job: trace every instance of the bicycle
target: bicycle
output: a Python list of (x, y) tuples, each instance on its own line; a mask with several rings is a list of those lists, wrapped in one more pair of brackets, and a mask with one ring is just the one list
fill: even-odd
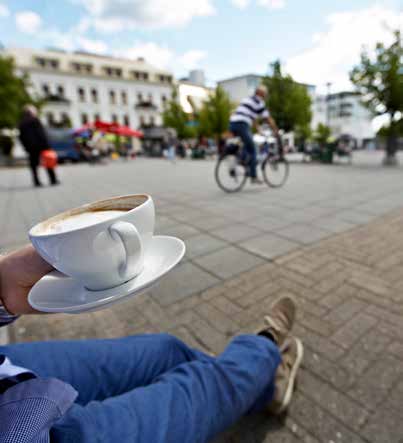
[[(238, 137), (228, 140), (224, 148), (224, 152), (219, 157), (215, 169), (215, 179), (219, 187), (224, 191), (228, 193), (238, 192), (243, 188), (249, 176), (249, 160), (243, 157), (242, 143)], [(277, 147), (273, 149), (266, 146), (257, 156), (257, 168), (260, 165), (264, 181), (269, 187), (276, 188), (282, 187), (287, 180), (289, 173), (289, 164), (284, 155), (281, 141), (279, 138)]]

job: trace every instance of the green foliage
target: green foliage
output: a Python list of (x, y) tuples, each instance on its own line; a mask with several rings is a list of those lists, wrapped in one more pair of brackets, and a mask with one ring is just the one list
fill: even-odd
[(385, 164), (395, 164), (395, 153), (397, 149), (397, 145), (396, 138), (398, 134), (399, 125), (396, 124), (395, 119), (403, 110), (403, 50), (402, 39), (400, 31), (394, 31), (394, 40), (391, 45), (387, 47), (382, 43), (378, 42), (372, 57), (365, 49), (361, 54), (360, 64), (353, 68), (349, 77), (363, 97), (363, 103), (376, 115), (389, 114), (391, 124), (389, 125), (389, 129), (384, 129), (387, 133), (386, 157)]
[(311, 107), (311, 99), (306, 88), (294, 81), (290, 75), (283, 75), (281, 68), (280, 60), (271, 64), (273, 71), (272, 75), (264, 78), (263, 82), (267, 87), (269, 91), (267, 101), (267, 105), (271, 113), (279, 128), (287, 132), (299, 129), (300, 135), (308, 132), (312, 116)]
[(201, 135), (218, 137), (228, 129), (229, 119), (234, 106), (231, 102), (227, 93), (219, 86), (210, 94), (208, 99), (204, 102), (199, 114), (199, 132)]
[(327, 126), (321, 123), (319, 123), (313, 135), (314, 140), (322, 147), (326, 145), (330, 140), (331, 133), (331, 129)]
[(396, 136), (403, 137), (403, 118), (401, 119), (393, 122), (392, 125), (383, 126), (378, 130), (377, 135), (381, 137), (389, 137), (390, 135), (391, 134)]
[(13, 59), (0, 56), (0, 128), (12, 128), (16, 127), (20, 118), (23, 106), (28, 103), (33, 103), (27, 91), (27, 85), (28, 81), (26, 77), (18, 77), (15, 73), (15, 67)]
[(371, 57), (368, 52), (364, 50), (361, 54), (360, 64), (354, 67), (350, 74), (350, 79), (355, 85), (357, 89), (363, 96), (363, 102), (374, 114), (379, 115), (389, 113), (392, 117), (399, 111), (403, 111), (403, 68), (402, 64), (403, 54), (402, 40), (400, 32), (396, 30), (394, 42), (387, 48), (383, 43), (377, 42), (374, 55)]
[(179, 102), (178, 95), (178, 91), (175, 87), (172, 92), (171, 99), (166, 103), (165, 108), (163, 114), (163, 123), (165, 127), (172, 128), (176, 130), (179, 139), (188, 138), (194, 136), (195, 130), (188, 126), (189, 120), (188, 116), (181, 106)]

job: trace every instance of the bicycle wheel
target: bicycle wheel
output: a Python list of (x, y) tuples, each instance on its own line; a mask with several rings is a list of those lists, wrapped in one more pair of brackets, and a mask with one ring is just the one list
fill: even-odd
[(241, 190), (245, 183), (247, 178), (246, 168), (240, 163), (237, 155), (229, 154), (225, 154), (219, 158), (216, 164), (215, 171), (215, 179), (219, 187), (226, 192), (230, 193), (235, 192)]
[(265, 181), (268, 186), (276, 188), (280, 187), (284, 185), (288, 177), (289, 173), (289, 165), (288, 161), (284, 158), (273, 158), (267, 157), (264, 161), (262, 165), (262, 171), (263, 177)]

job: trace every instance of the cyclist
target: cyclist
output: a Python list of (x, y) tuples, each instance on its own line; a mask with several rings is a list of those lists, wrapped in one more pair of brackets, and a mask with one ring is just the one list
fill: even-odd
[(256, 166), (257, 162), (255, 145), (253, 140), (252, 127), (258, 119), (266, 120), (276, 137), (279, 138), (279, 134), (277, 126), (274, 120), (271, 116), (265, 105), (265, 100), (268, 92), (266, 86), (260, 84), (256, 89), (253, 96), (243, 99), (230, 117), (230, 125), (229, 130), (236, 136), (240, 137), (243, 143), (243, 151), (242, 156), (244, 159), (248, 156), (249, 160), (250, 175), (252, 183), (259, 184), (263, 183), (257, 176)]

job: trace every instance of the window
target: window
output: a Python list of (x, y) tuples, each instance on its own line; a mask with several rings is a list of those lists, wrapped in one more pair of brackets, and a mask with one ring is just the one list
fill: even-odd
[(50, 93), (49, 85), (45, 84), (43, 84), (42, 87), (43, 94), (46, 96), (48, 96)]
[(71, 65), (72, 70), (76, 72), (82, 72), (91, 73), (93, 69), (93, 66), (90, 64), (86, 63), (72, 62)]
[(59, 67), (59, 60), (55, 59), (51, 59), (42, 57), (36, 57), (35, 60), (36, 65), (42, 68), (53, 69), (58, 69)]
[(48, 112), (46, 115), (46, 118), (48, 126), (53, 126), (54, 122), (54, 117), (52, 112)]
[(81, 123), (84, 125), (88, 123), (88, 115), (86, 113), (82, 113), (81, 116)]
[(148, 93), (148, 100), (151, 104), (153, 100), (153, 97), (151, 93)]
[(92, 90), (91, 88), (91, 92), (92, 102), (94, 103), (98, 103), (98, 95), (97, 90), (93, 88)]
[(149, 77), (149, 74), (145, 72), (143, 74), (143, 80), (148, 81)]
[(94, 114), (94, 121), (100, 121), (100, 115), (101, 114), (98, 113)]
[(63, 127), (68, 128), (66, 127), (71, 127), (71, 122), (70, 118), (68, 114), (63, 112), (61, 115), (61, 122)]
[(103, 67), (103, 70), (106, 75), (112, 77), (122, 77), (122, 69), (120, 68), (111, 67), (105, 66), (107, 67)]
[(122, 91), (121, 94), (122, 103), (123, 105), (127, 105), (127, 93), (124, 91)]
[(118, 118), (116, 114), (112, 114), (112, 121), (113, 123), (117, 123), (118, 122)]
[(167, 99), (166, 95), (162, 95), (161, 98), (161, 102), (162, 100), (163, 105), (165, 105), (167, 101)]
[(143, 100), (143, 97), (141, 92), (140, 92), (138, 93), (137, 94), (137, 100), (140, 104)]
[(150, 126), (154, 126), (155, 124), (155, 120), (154, 116), (150, 116)]
[(110, 104), (115, 104), (116, 102), (116, 98), (115, 91), (111, 90), (109, 92)]
[(128, 115), (124, 115), (123, 122), (124, 120), (124, 125), (126, 126), (130, 126), (130, 120)]
[(144, 116), (141, 115), (139, 118), (140, 123), (140, 127), (143, 127), (145, 124), (145, 120)]
[(77, 90), (78, 98), (80, 102), (84, 102), (85, 100), (85, 92), (83, 88), (81, 87), (80, 86)]
[(59, 97), (64, 97), (64, 87), (60, 85), (57, 88), (57, 93)]

